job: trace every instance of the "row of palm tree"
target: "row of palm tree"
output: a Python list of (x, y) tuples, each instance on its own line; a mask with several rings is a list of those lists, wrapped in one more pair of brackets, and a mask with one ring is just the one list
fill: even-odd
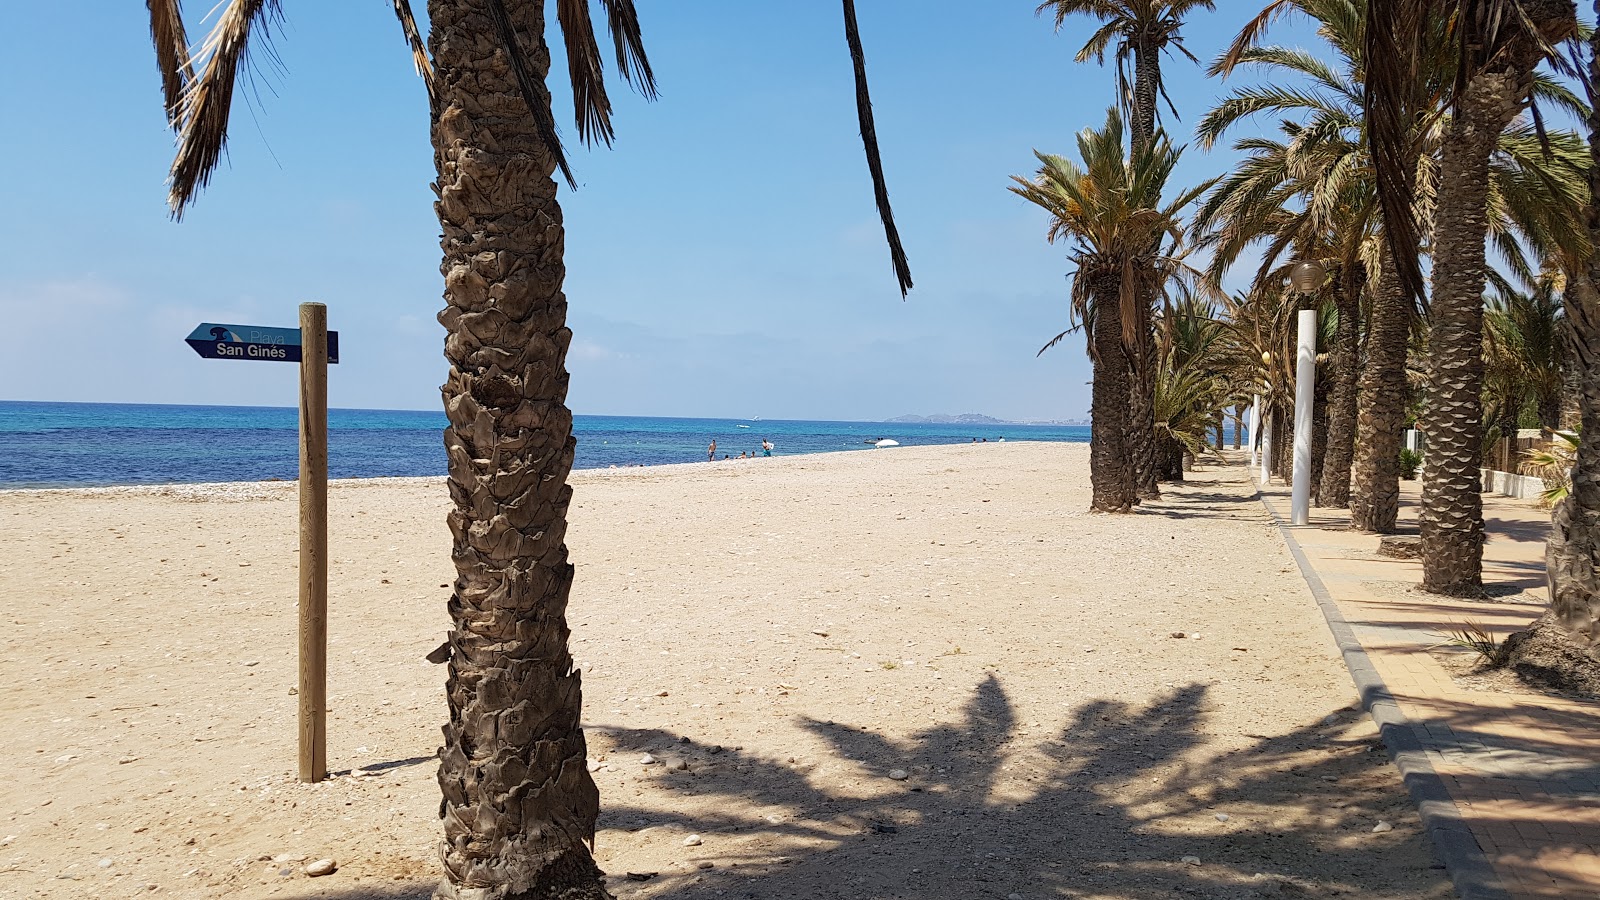
[[(1161, 84), (1159, 48), (1180, 46), (1183, 18), (1212, 4), (1165, 0), (1053, 0), (1040, 7), (1060, 24), (1078, 14), (1101, 22), (1077, 59), (1100, 58), (1115, 43), (1120, 103), (1164, 151), (1159, 164), (1133, 140), (1120, 169), (1105, 160), (1116, 120), (1079, 138), (1086, 166), (1042, 153), (1040, 170), (1011, 189), (1051, 213), (1050, 241), (1068, 239), (1074, 272), (1072, 317), (1089, 330), (1094, 372), (1094, 509), (1125, 513), (1141, 499), (1137, 460), (1148, 451), (1164, 459), (1156, 433), (1119, 420), (1126, 410), (1156, 409), (1157, 384), (1199, 383), (1159, 351), (1155, 323), (1193, 312), (1196, 297), (1211, 305), (1220, 336), (1207, 351), (1233, 389), (1186, 392), (1185, 420), (1217, 415), (1251, 393), (1264, 397), (1281, 471), (1289, 448), (1293, 311), (1317, 308), (1322, 327), (1313, 438), (1313, 497), (1320, 507), (1349, 508), (1353, 528), (1391, 533), (1399, 510), (1401, 426), (1415, 416), (1429, 441), (1421, 511), (1424, 589), (1449, 595), (1481, 592), (1483, 530), (1480, 466), (1487, 438), (1511, 433), (1530, 410), (1546, 429), (1558, 426), (1563, 386), (1582, 385), (1589, 372), (1582, 352), (1562, 353), (1562, 336), (1600, 327), (1600, 313), (1581, 320), (1573, 311), (1593, 299), (1595, 142), (1546, 122), (1549, 111), (1592, 120), (1589, 104), (1560, 79), (1597, 80), (1574, 65), (1582, 33), (1572, 0), (1271, 0), (1209, 68), (1209, 75), (1258, 72), (1266, 83), (1234, 89), (1198, 120), (1197, 143), (1209, 150), (1257, 116), (1271, 116), (1275, 129), (1234, 141), (1243, 158), (1231, 171), (1195, 190), (1167, 184), (1176, 150), (1154, 117)], [(1600, 521), (1600, 506), (1579, 508), (1583, 486), (1600, 504), (1600, 485), (1579, 477), (1555, 519), (1566, 537), (1551, 544), (1553, 580), (1561, 557), (1573, 571), (1600, 537), (1573, 533)], [(1315, 24), (1327, 56), (1268, 42), (1274, 21), (1291, 13)], [(1222, 280), (1247, 256), (1258, 256), (1249, 290), (1221, 303)], [(1327, 276), (1304, 293), (1285, 288), (1287, 269), (1309, 260)], [(1582, 600), (1589, 624), (1575, 633), (1594, 647), (1600, 593)], [(1151, 226), (1163, 239), (1159, 251), (1128, 241), (1126, 232)], [(1599, 448), (1579, 448), (1579, 466), (1600, 463)], [(1195, 252), (1207, 255), (1201, 279), (1186, 261)], [(1117, 202), (1084, 200), (1117, 193)]]

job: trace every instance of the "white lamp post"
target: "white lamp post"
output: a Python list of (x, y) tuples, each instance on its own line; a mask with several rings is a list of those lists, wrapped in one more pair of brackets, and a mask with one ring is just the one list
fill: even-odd
[[(1291, 525), (1306, 525), (1309, 519), (1309, 504), (1315, 370), (1317, 315), (1316, 310), (1300, 310), (1298, 317), (1298, 340), (1297, 344), (1295, 422), (1291, 492)], [(1291, 286), (1298, 292), (1304, 294), (1314, 293), (1322, 284), (1326, 273), (1322, 266), (1314, 261), (1305, 260), (1295, 264), (1290, 273)]]
[(1260, 394), (1255, 394), (1249, 413), (1249, 423), (1248, 427), (1250, 456), (1250, 465), (1253, 469), (1258, 463), (1261, 418), (1260, 401)]

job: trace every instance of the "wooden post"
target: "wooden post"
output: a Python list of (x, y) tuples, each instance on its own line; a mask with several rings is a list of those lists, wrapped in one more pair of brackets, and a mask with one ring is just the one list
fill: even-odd
[(326, 306), (320, 303), (304, 303), (299, 306), (301, 341), (299, 424), (299, 501), (300, 523), (299, 586), (299, 676), (298, 693), (299, 775), (301, 782), (314, 783), (326, 778), (325, 722), (326, 710), (327, 489), (328, 473), (327, 430), (327, 338)]

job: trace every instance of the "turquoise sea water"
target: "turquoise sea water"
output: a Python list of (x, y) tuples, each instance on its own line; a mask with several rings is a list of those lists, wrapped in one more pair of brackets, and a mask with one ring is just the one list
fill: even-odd
[[(295, 478), (297, 471), (297, 411), (292, 408), (64, 403), (0, 401), (0, 487), (33, 487), (243, 481)], [(593, 416), (576, 415), (577, 469), (706, 461), (707, 444), (715, 438), (719, 455), (759, 454), (763, 437), (774, 442), (776, 456), (869, 449), (871, 440), (890, 438), (905, 446), (964, 443), (977, 439), (1088, 442), (1088, 426), (991, 426)], [(442, 475), (445, 471), (442, 411), (333, 410), (329, 414), (330, 475), (335, 478)]]

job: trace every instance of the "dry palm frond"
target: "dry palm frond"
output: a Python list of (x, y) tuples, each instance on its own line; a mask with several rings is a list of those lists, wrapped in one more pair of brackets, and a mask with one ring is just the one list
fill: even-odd
[(543, 100), (542, 86), (530, 70), (526, 56), (521, 47), (503, 0), (487, 0), (487, 7), (499, 41), (508, 58), (525, 103), (534, 119), (536, 130), (571, 189), (576, 189), (576, 183), (566, 159), (549, 104)]
[(1545, 486), (1540, 495), (1541, 502), (1548, 507), (1552, 507), (1566, 498), (1571, 491), (1572, 473), (1577, 463), (1579, 441), (1577, 435), (1565, 432), (1556, 432), (1555, 438), (1543, 449), (1525, 451), (1522, 472), (1541, 478)]
[(280, 0), (229, 0), (196, 56), (197, 74), (187, 80), (173, 112), (168, 113), (178, 134), (178, 150), (169, 175), (169, 203), (174, 218), (180, 218), (185, 208), (209, 180), (225, 149), (234, 88), (241, 69), (247, 66), (251, 37), (259, 30), (263, 39), (269, 38), (272, 26), (281, 21)]
[(644, 97), (654, 100), (658, 95), (652, 70), (644, 49), (638, 16), (633, 0), (600, 0), (608, 16), (608, 29), (612, 36), (615, 48), (617, 68), (624, 80), (635, 86)]
[(417, 73), (423, 80), (430, 99), (430, 104), (436, 101), (433, 66), (417, 27), (409, 0), (393, 0), (393, 5), (405, 38), (412, 52), (414, 65)]
[(179, 110), (186, 85), (194, 79), (194, 72), (189, 58), (188, 42), (179, 7), (178, 0), (146, 0), (150, 18), (151, 35), (161, 76), (169, 127), (179, 129)]
[(1469, 620), (1446, 633), (1446, 643), (1476, 652), (1491, 666), (1504, 665), (1505, 655), (1503, 644), (1481, 626)]
[(860, 131), (873, 184), (876, 203), (889, 245), (891, 260), (902, 296), (906, 295), (913, 285), (908, 261), (895, 224), (888, 194), (874, 125), (865, 67), (864, 56), (857, 25), (854, 0), (843, 0), (846, 37), (853, 64)]
[(557, 13), (565, 45), (573, 97), (576, 126), (580, 139), (591, 145), (596, 137), (609, 146), (614, 138), (614, 129), (611, 123), (611, 105), (604, 86), (604, 69), (593, 27), (588, 0), (556, 0)]

